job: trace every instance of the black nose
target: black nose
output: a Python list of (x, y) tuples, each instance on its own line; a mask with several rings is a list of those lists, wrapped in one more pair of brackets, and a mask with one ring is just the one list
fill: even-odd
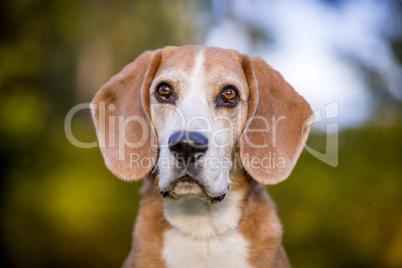
[(182, 161), (186, 163), (193, 162), (200, 158), (207, 151), (208, 147), (208, 139), (199, 133), (193, 132), (177, 132), (172, 135), (169, 139), (169, 148), (178, 161)]

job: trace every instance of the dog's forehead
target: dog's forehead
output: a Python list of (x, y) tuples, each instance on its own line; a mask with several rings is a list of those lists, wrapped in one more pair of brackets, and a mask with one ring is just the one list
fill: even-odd
[(181, 47), (171, 47), (165, 48), (162, 52), (162, 60), (159, 68), (158, 73), (167, 73), (171, 71), (181, 71), (189, 74), (195, 66), (201, 55), (203, 71), (208, 78), (218, 78), (223, 76), (228, 78), (232, 77), (243, 78), (244, 74), (242, 70), (240, 56), (237, 52), (220, 48), (197, 46), (185, 46)]

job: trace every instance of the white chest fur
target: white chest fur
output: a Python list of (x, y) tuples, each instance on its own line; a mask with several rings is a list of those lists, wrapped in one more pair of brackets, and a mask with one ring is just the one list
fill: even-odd
[(163, 256), (166, 262), (167, 267), (172, 268), (188, 267), (203, 268), (228, 267), (246, 268), (250, 267), (247, 262), (248, 252), (248, 243), (241, 234), (235, 231), (241, 216), (239, 205), (241, 197), (240, 193), (229, 192), (225, 199), (220, 203), (211, 206), (200, 200), (194, 199), (172, 201), (166, 200), (165, 207), (165, 217), (173, 228), (164, 234), (164, 243)]
[(166, 262), (167, 268), (216, 268), (220, 267), (225, 268), (229, 267), (238, 268), (246, 268), (250, 267), (247, 262), (247, 257), (248, 246), (247, 242), (240, 234), (235, 232), (223, 235), (213, 238), (193, 238), (181, 233), (181, 232), (176, 229), (171, 229), (164, 234), (164, 245), (163, 256)]

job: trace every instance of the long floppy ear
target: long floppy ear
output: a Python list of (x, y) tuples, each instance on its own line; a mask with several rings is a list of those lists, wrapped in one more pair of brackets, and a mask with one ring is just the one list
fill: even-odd
[(160, 63), (160, 51), (147, 51), (142, 54), (133, 62), (124, 67), (122, 71), (111, 78), (97, 93), (92, 101), (92, 113), (97, 132), (99, 144), (107, 167), (118, 177), (125, 180), (137, 180), (145, 176), (152, 168), (155, 163), (157, 152), (156, 146), (152, 146), (155, 136), (154, 130), (150, 122), (150, 109), (149, 88)]
[(274, 70), (260, 58), (251, 58), (245, 57), (243, 61), (243, 68), (246, 75), (249, 86), (249, 98), (248, 123), (240, 139), (240, 154), (243, 165), (247, 172), (256, 180), (265, 184), (275, 184), (287, 178), (290, 174), (303, 148), (303, 136), (306, 140), (309, 131), (307, 124), (312, 111), (309, 105), (283, 78), (278, 72)]

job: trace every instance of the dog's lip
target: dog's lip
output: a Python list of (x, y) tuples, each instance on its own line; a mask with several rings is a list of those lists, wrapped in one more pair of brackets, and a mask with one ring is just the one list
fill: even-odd
[(173, 192), (177, 184), (180, 183), (197, 184), (201, 189), (202, 190), (201, 199), (208, 201), (212, 204), (218, 203), (222, 201), (225, 197), (227, 192), (212, 196), (205, 191), (205, 187), (197, 180), (191, 176), (190, 176), (186, 174), (186, 175), (181, 176), (172, 183), (171, 187), (170, 187), (166, 190), (161, 190), (160, 192), (161, 194), (164, 198), (176, 200), (181, 198), (177, 198)]
[(210, 202), (213, 204), (221, 202), (225, 198), (226, 194), (227, 193), (223, 193), (223, 194), (219, 196), (213, 197), (210, 198)]
[(201, 189), (204, 195), (209, 196), (205, 190), (204, 186), (200, 183), (193, 177), (189, 175), (185, 174), (179, 177), (171, 183), (170, 188), (169, 186), (167, 190), (162, 190), (161, 193), (163, 197), (173, 197), (174, 199), (174, 195), (172, 193), (176, 187), (179, 183), (188, 184), (194, 184), (198, 185)]
[(198, 181), (191, 176), (189, 175), (184, 175), (180, 177), (176, 180), (175, 181), (175, 185), (180, 182), (192, 183), (196, 183), (197, 184), (201, 186), (199, 187), (202, 187)]
[(171, 191), (175, 188), (177, 184), (182, 183), (197, 184), (206, 194), (205, 187), (199, 181), (190, 175), (186, 174), (184, 174), (182, 175), (173, 181), (167, 191)]

